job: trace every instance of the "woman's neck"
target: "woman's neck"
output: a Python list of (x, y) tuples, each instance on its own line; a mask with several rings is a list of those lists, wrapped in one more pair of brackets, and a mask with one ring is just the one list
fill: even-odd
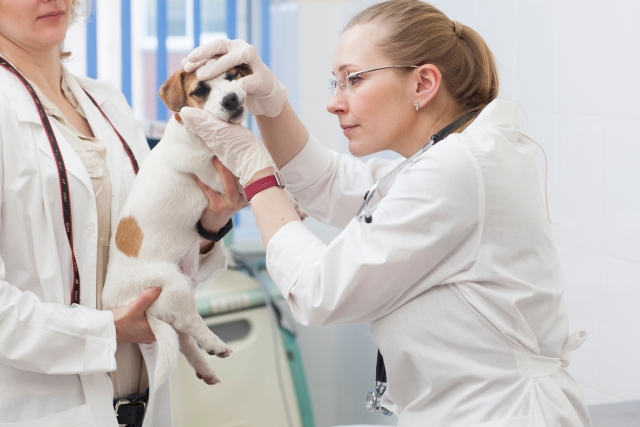
[(61, 76), (62, 72), (60, 62), (59, 46), (56, 46), (48, 50), (40, 50), (30, 49), (17, 44), (0, 34), (0, 53), (10, 62), (28, 79), (37, 85), (39, 89), (45, 93), (48, 97), (52, 95), (56, 96), (61, 94)]
[(415, 126), (412, 127), (412, 132), (407, 133), (406, 144), (403, 144), (397, 152), (405, 157), (409, 157), (419, 150), (423, 146), (430, 141), (432, 136), (460, 117), (459, 107), (448, 99), (443, 99), (443, 97), (439, 97), (420, 110), (415, 122)]

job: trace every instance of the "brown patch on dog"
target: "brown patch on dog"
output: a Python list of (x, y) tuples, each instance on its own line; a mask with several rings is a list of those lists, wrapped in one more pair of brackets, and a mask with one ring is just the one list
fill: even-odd
[(160, 88), (158, 95), (166, 106), (171, 110), (178, 113), (182, 107), (186, 106), (202, 108), (206, 102), (211, 89), (206, 83), (199, 81), (194, 73), (187, 73), (183, 70), (179, 70), (167, 79)]
[(118, 225), (115, 238), (116, 245), (119, 250), (127, 256), (137, 258), (143, 239), (143, 234), (135, 218), (130, 216), (121, 219)]

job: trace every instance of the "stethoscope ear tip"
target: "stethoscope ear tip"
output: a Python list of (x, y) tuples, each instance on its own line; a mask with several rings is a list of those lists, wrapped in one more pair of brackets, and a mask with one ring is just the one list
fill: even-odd
[(365, 215), (365, 223), (369, 224), (372, 223), (372, 216), (366, 217)]

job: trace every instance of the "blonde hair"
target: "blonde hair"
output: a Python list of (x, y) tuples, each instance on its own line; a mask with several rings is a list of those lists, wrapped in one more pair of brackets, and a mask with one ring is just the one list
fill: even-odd
[[(73, 0), (71, 6), (70, 16), (69, 21), (69, 27), (80, 17), (89, 15), (91, 11), (91, 1), (87, 0)], [(73, 54), (69, 51), (65, 51), (62, 43), (59, 48), (60, 52), (60, 58), (65, 59), (69, 58)]]
[(377, 45), (385, 56), (389, 58), (393, 64), (416, 65), (433, 64), (441, 71), (443, 86), (465, 113), (477, 113), (497, 97), (499, 89), (498, 73), (494, 56), (480, 35), (469, 27), (452, 20), (435, 7), (419, 0), (389, 0), (372, 6), (358, 13), (345, 27), (345, 31), (357, 25), (373, 22), (380, 23), (385, 30)]

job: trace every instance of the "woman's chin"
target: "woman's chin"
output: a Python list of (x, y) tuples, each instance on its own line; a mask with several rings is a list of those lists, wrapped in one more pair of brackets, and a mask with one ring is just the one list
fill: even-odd
[(363, 157), (374, 153), (376, 151), (371, 151), (367, 145), (366, 144), (355, 142), (357, 141), (350, 140), (348, 146), (349, 151), (353, 156), (358, 157)]

